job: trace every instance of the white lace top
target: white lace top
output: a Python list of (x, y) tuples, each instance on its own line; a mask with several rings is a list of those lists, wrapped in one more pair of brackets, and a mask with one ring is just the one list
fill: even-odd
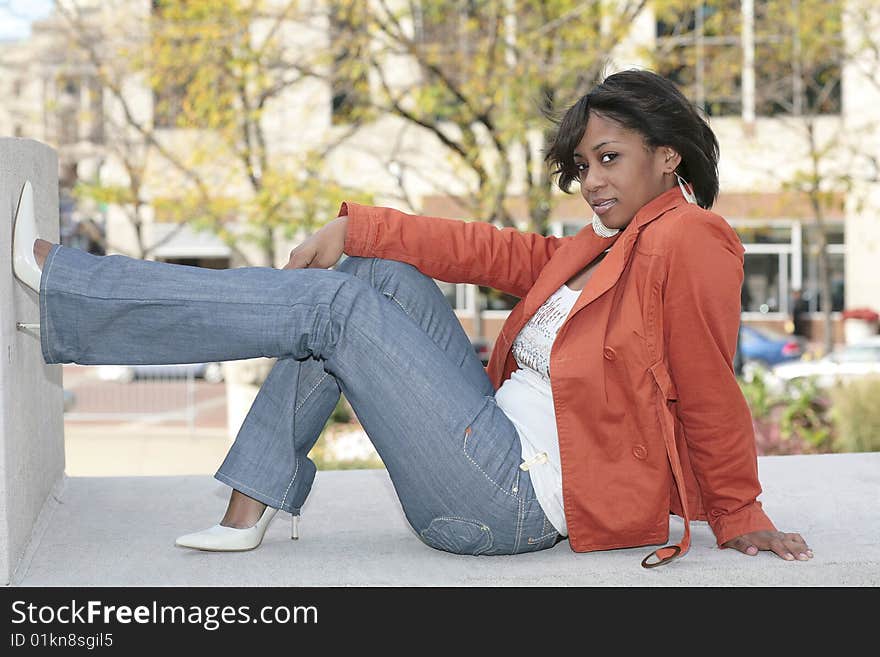
[(548, 519), (562, 536), (568, 535), (563, 505), (561, 469), (557, 429), (549, 373), (550, 353), (557, 334), (580, 294), (580, 290), (572, 290), (563, 284), (533, 315), (514, 340), (512, 347), (512, 353), (519, 367), (498, 389), (495, 396), (496, 403), (512, 421), (520, 437), (524, 466), (528, 468), (536, 496)]

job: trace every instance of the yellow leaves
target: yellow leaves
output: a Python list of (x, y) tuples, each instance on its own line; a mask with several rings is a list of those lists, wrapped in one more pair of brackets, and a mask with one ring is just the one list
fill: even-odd
[(129, 187), (119, 186), (106, 186), (90, 182), (78, 181), (73, 190), (74, 197), (81, 200), (90, 200), (96, 203), (108, 205), (112, 204), (119, 205), (127, 205), (132, 204), (135, 200)]

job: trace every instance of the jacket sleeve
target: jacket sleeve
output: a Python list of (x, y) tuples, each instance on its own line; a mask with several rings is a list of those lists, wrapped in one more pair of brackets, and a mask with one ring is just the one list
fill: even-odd
[(734, 374), (733, 362), (740, 319), (740, 293), (743, 280), (743, 248), (737, 236), (722, 218), (704, 213), (688, 213), (678, 218), (668, 250), (667, 275), (663, 298), (664, 332), (671, 376), (678, 393), (678, 412), (694, 474), (699, 484), (707, 519), (719, 545), (742, 534), (760, 530), (777, 530), (756, 498), (762, 491), (758, 480), (756, 445), (750, 411)]
[(386, 258), (409, 263), (431, 278), (453, 283), (469, 283), (491, 287), (520, 298), (524, 297), (537, 278), (541, 270), (558, 248), (573, 237), (547, 237), (510, 228), (500, 229), (486, 222), (457, 220), (408, 214), (389, 208), (365, 206), (351, 202), (343, 202), (339, 215), (348, 215), (347, 233), (343, 250), (347, 255)]

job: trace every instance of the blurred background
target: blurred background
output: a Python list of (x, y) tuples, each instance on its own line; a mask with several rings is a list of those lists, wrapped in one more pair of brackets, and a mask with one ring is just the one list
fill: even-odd
[[(313, 0), (0, 0), (0, 134), (43, 141), (58, 150), (62, 243), (84, 249), (211, 268), (284, 265), (293, 246), (335, 216), (343, 199), (438, 216), (478, 220), (548, 235), (571, 235), (585, 227), (591, 216), (582, 197), (555, 192), (543, 156), (557, 117), (601, 78), (617, 70), (644, 66), (670, 77), (705, 114), (721, 142), (721, 193), (714, 209), (736, 229), (746, 249), (739, 347), (734, 365), (754, 417), (759, 454), (880, 450), (880, 280), (876, 266), (880, 252), (880, 6), (873, 0), (553, 0)], [(214, 473), (272, 362), (260, 360), (155, 368), (64, 366), (68, 475)], [(518, 299), (488, 288), (438, 282), (485, 364), (503, 321)], [(382, 466), (344, 397), (312, 454), (321, 468)]]

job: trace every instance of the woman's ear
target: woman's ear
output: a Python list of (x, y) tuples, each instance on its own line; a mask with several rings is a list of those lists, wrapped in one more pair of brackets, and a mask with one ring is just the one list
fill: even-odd
[(663, 161), (662, 165), (664, 173), (671, 174), (675, 171), (681, 162), (681, 157), (679, 153), (671, 147), (665, 146), (660, 148), (663, 157)]

